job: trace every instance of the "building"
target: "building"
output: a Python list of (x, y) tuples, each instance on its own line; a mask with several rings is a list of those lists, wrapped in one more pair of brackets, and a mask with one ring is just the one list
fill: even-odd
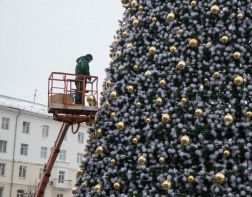
[[(47, 161), (51, 149), (59, 131), (62, 123), (54, 121), (51, 115), (47, 113), (47, 106), (23, 100), (0, 95), (0, 197), (28, 197), (30, 193), (34, 193), (37, 185), (42, 175), (44, 165)], [(81, 162), (85, 144), (85, 139), (87, 139), (87, 127), (82, 125), (79, 132), (76, 135), (72, 134), (71, 129), (69, 129), (61, 147), (61, 150), (56, 161), (45, 193), (45, 197), (68, 197), (72, 196), (71, 191), (76, 179), (76, 172)]]

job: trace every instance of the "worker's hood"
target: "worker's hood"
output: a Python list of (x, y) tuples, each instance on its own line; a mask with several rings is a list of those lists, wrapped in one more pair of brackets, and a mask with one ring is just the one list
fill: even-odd
[(80, 56), (82, 57), (77, 58), (76, 62), (80, 61), (80, 60), (84, 59), (88, 60), (89, 59), (85, 56)]

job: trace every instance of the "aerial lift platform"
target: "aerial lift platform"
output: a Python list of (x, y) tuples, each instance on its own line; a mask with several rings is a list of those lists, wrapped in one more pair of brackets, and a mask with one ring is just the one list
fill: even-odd
[[(62, 122), (62, 125), (47, 163), (44, 168), (43, 175), (37, 189), (35, 197), (44, 197), (44, 192), (48, 184), (52, 169), (58, 155), (62, 143), (66, 133), (69, 127), (72, 126), (72, 131), (74, 134), (78, 132), (81, 123), (91, 121), (95, 119), (95, 115), (98, 110), (98, 77), (94, 76), (78, 75), (78, 77), (74, 74), (56, 72), (52, 72), (49, 78), (48, 85), (48, 112), (53, 114), (53, 118), (54, 120)], [(81, 95), (81, 102), (76, 103), (75, 98), (76, 94)], [(77, 129), (73, 131), (73, 126), (75, 124), (77, 125)], [(80, 88), (82, 84), (82, 89)]]

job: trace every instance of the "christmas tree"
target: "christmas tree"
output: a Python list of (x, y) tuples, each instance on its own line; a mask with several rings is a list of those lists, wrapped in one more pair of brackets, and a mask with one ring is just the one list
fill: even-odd
[(252, 82), (251, 78), (252, 68), (252, 0), (212, 0), (206, 1), (190, 0), (121, 0), (125, 10), (124, 16), (111, 47), (111, 66), (106, 70), (107, 76), (104, 85), (105, 89), (101, 101), (102, 106), (98, 113), (95, 125), (89, 130), (90, 138), (82, 168), (79, 172), (76, 187), (74, 191), (76, 197), (102, 196), (123, 197), (197, 196), (252, 196)]

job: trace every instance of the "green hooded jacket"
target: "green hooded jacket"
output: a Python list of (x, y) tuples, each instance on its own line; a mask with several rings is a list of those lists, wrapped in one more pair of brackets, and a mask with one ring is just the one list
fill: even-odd
[(75, 70), (75, 74), (88, 75), (90, 75), (89, 66), (89, 62), (86, 56), (81, 56), (83, 57), (80, 57), (76, 60), (77, 64)]

